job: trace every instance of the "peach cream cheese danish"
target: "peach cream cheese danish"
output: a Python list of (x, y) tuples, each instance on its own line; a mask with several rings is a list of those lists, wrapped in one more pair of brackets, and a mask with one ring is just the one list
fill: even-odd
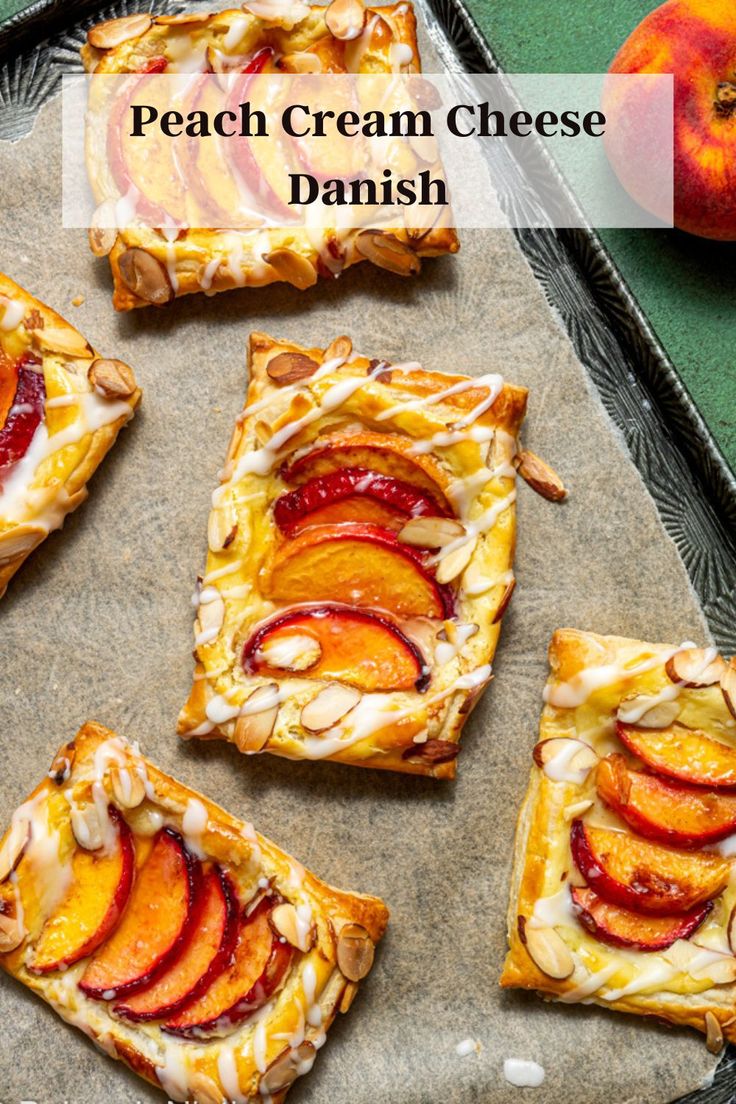
[[(104, 22), (90, 29), (82, 54), (87, 71), (96, 74), (165, 73), (214, 74), (305, 73), (406, 74), (420, 71), (414, 11), (408, 0), (376, 9), (364, 8), (360, 0), (335, 0), (328, 6), (309, 6), (300, 0), (254, 0), (241, 8), (168, 16), (138, 14)], [(175, 297), (201, 291), (211, 294), (236, 287), (265, 285), (283, 280), (304, 291), (320, 278), (335, 279), (347, 268), (365, 259), (397, 275), (412, 276), (420, 271), (421, 259), (459, 250), (456, 231), (439, 223), (431, 228), (401, 228), (391, 232), (372, 229), (278, 226), (279, 218), (259, 229), (219, 229), (157, 230), (141, 211), (122, 229), (91, 229), (90, 244), (97, 256), (109, 255), (114, 287), (113, 304), (119, 310), (170, 303)], [(233, 173), (232, 199), (215, 222), (220, 228), (234, 222), (227, 214), (238, 197), (251, 194), (260, 213), (264, 208), (289, 217), (290, 211), (276, 191), (286, 179), (283, 154), (276, 141), (249, 144)], [(95, 199), (102, 209), (111, 202), (109, 184), (114, 175), (114, 194), (124, 197), (122, 208), (135, 216), (136, 204), (148, 204), (151, 179), (148, 161), (137, 164), (131, 152), (110, 158), (109, 170), (92, 134), (88, 148), (88, 167)], [(211, 167), (179, 179), (178, 191), (167, 177), (168, 194), (174, 193), (190, 213), (187, 224), (195, 227), (192, 205), (198, 202), (196, 217), (205, 222), (213, 201), (209, 193), (200, 198), (199, 189), (211, 185), (213, 195), (226, 188), (222, 155), (211, 155)], [(119, 220), (107, 218), (107, 226), (119, 224)], [(174, 163), (172, 179), (182, 170)]]
[(515, 456), (527, 393), (491, 373), (477, 378), (426, 371), (417, 363), (392, 364), (354, 354), (349, 338), (340, 336), (326, 349), (307, 349), (254, 332), (250, 341), (250, 380), (245, 407), (237, 423), (209, 519), (207, 567), (197, 589), (194, 687), (178, 721), (180, 735), (226, 738), (248, 754), (265, 751), (295, 759), (320, 759), (453, 778), (462, 725), (489, 679), (500, 623), (514, 586), (512, 565), (515, 536)]
[(139, 403), (140, 393), (130, 367), (117, 360), (102, 359), (72, 325), (0, 272), (0, 597), (20, 565), (51, 531), (62, 526), (65, 516), (86, 499), (86, 484)]
[(375, 944), (384, 932), (389, 913), (380, 899), (330, 888), (251, 827), (154, 768), (128, 741), (90, 722), (58, 754), (47, 777), (16, 811), (0, 846), (0, 965), (96, 1042), (101, 1049), (165, 1091), (171, 1100), (218, 1104), (223, 1098), (239, 1104), (259, 1098), (281, 1101), (292, 1081), (309, 1070), (338, 1010), (347, 1011), (360, 983), (372, 967)]
[(550, 648), (551, 669), (530, 785), (519, 819), (508, 925), (510, 949), (501, 978), (502, 986), (528, 988), (567, 1003), (585, 1002), (692, 1026), (706, 1033), (709, 1048), (717, 1052), (725, 1040), (736, 1041), (736, 881), (732, 875), (736, 850), (736, 661), (725, 661), (714, 648), (675, 647), (564, 629), (554, 634)]

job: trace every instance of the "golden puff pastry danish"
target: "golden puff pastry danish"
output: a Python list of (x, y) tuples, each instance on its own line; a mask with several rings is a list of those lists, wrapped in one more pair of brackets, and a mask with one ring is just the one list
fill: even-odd
[(0, 272), (0, 597), (25, 558), (87, 497), (86, 484), (139, 403), (140, 393), (131, 368), (117, 360), (103, 359), (71, 324)]
[(732, 871), (736, 852), (736, 662), (723, 660), (713, 648), (656, 644), (565, 629), (554, 633), (550, 649), (550, 672), (530, 785), (519, 819), (508, 925), (510, 949), (501, 978), (502, 986), (528, 988), (567, 1003), (591, 1002), (617, 1010), (651, 1016), (704, 1031), (712, 1051), (736, 1039), (736, 936), (733, 920), (736, 892)]
[[(168, 16), (137, 14), (93, 26), (81, 54), (87, 71), (97, 74), (159, 73), (226, 74), (313, 73), (404, 74), (420, 71), (414, 10), (408, 0), (376, 9), (363, 8), (361, 0), (335, 0), (329, 7), (308, 5), (299, 0), (276, 3), (254, 0), (242, 8)], [(278, 226), (278, 219), (260, 229), (220, 229), (156, 230), (148, 217), (118, 231), (94, 228), (90, 233), (90, 246), (98, 256), (109, 255), (114, 285), (113, 304), (119, 310), (168, 303), (177, 297), (200, 291), (210, 294), (242, 286), (259, 287), (283, 280), (304, 291), (321, 278), (335, 279), (347, 268), (365, 259), (397, 275), (416, 275), (424, 258), (459, 250), (456, 232), (440, 220), (431, 228), (401, 228), (388, 232), (371, 229)], [(275, 142), (253, 149), (235, 172), (231, 203), (245, 192), (258, 197), (256, 205), (291, 214), (274, 190), (284, 174), (283, 155)], [(110, 201), (109, 172), (116, 176), (115, 193), (126, 197), (147, 196), (151, 185), (149, 160), (135, 161), (135, 150), (112, 160), (109, 169), (99, 167), (107, 160), (95, 153), (94, 135), (88, 144), (88, 164), (95, 200), (102, 208)], [(177, 195), (190, 214), (185, 223), (192, 228), (205, 223), (218, 189), (226, 189), (221, 151), (195, 173), (175, 185), (171, 182), (181, 170), (175, 159), (167, 179), (168, 195)], [(226, 212), (234, 208), (219, 197), (217, 227), (233, 225)], [(200, 179), (208, 194), (200, 197)]]
[(154, 768), (128, 741), (90, 722), (58, 754), (47, 777), (16, 811), (0, 846), (0, 965), (108, 1052), (177, 1101), (196, 1100), (201, 1104), (262, 1099), (280, 1102), (294, 1080), (309, 1070), (338, 1010), (347, 1011), (359, 984), (372, 968), (375, 944), (385, 931), (388, 913), (380, 899), (331, 889), (251, 827)]
[(182, 737), (226, 738), (247, 754), (264, 751), (294, 759), (330, 759), (352, 764), (452, 779), (463, 725), (489, 678), (501, 620), (514, 586), (516, 439), (525, 410), (526, 392), (491, 373), (477, 378), (427, 371), (414, 361), (395, 365), (356, 354), (348, 337), (338, 337), (327, 349), (308, 349), (255, 332), (250, 338), (250, 381), (244, 410), (239, 417), (209, 519), (207, 565), (196, 592), (195, 681), (178, 723)]

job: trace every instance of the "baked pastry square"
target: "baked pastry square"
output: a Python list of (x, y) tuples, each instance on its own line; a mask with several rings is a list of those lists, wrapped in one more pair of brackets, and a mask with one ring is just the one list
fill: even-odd
[(51, 531), (62, 526), (65, 517), (87, 497), (87, 483), (141, 399), (132, 369), (118, 360), (103, 359), (71, 324), (0, 272), (0, 597), (20, 565)]
[(265, 751), (295, 759), (323, 759), (447, 778), (453, 777), (462, 726), (488, 680), (503, 613), (514, 589), (516, 439), (526, 406), (526, 391), (490, 374), (478, 378), (427, 371), (415, 362), (392, 364), (355, 354), (348, 337), (338, 337), (327, 349), (309, 348), (254, 332), (250, 339), (250, 380), (244, 409), (237, 422), (209, 520), (207, 565), (196, 592), (195, 681), (178, 723), (181, 736), (228, 739), (247, 754)]
[[(99, 74), (150, 73), (225, 73), (316, 72), (370, 74), (419, 72), (420, 66), (414, 10), (408, 1), (364, 11), (361, 0), (337, 0), (328, 7), (307, 5), (300, 0), (272, 3), (254, 0), (242, 9), (167, 16), (133, 15), (91, 27), (82, 54), (87, 71)], [(113, 304), (119, 310), (168, 303), (176, 297), (200, 291), (210, 294), (242, 286), (259, 287), (283, 280), (304, 291), (320, 278), (335, 279), (347, 268), (365, 259), (400, 276), (416, 275), (423, 259), (459, 250), (455, 229), (440, 224), (428, 230), (402, 228), (388, 234), (373, 230), (272, 227), (257, 230), (189, 229), (178, 234), (134, 225), (119, 232), (96, 230), (90, 232), (91, 247), (98, 256), (109, 255), (114, 287)], [(98, 205), (109, 198), (102, 181), (106, 179), (93, 156), (89, 161), (92, 188)], [(262, 196), (268, 187), (265, 170), (252, 183), (253, 192)], [(118, 182), (120, 194), (135, 195), (136, 181)], [(249, 184), (240, 173), (239, 189)], [(141, 178), (150, 181), (144, 164)]]
[(699, 649), (689, 643), (676, 647), (565, 629), (554, 633), (550, 649), (550, 671), (530, 786), (519, 818), (508, 923), (509, 951), (501, 979), (502, 986), (529, 988), (566, 1003), (584, 1002), (692, 1026), (706, 1033), (709, 1047), (717, 1052), (725, 1039), (736, 1042), (736, 964), (733, 919), (736, 889), (732, 875), (736, 835), (736, 662), (726, 663), (713, 648)]
[(156, 769), (134, 746), (98, 724), (88, 723), (58, 754), (48, 775), (16, 812), (0, 846), (0, 964), (114, 1057), (179, 1101), (196, 1100), (204, 1104), (261, 1099), (282, 1100), (292, 1081), (309, 1070), (338, 1010), (347, 1011), (360, 982), (373, 966), (374, 947), (386, 927), (388, 912), (380, 899), (330, 888), (251, 827)]

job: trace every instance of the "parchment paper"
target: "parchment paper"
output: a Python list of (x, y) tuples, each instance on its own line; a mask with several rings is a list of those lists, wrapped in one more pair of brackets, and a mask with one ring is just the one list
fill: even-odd
[[(587, 1007), (555, 1007), (530, 994), (500, 993), (497, 982), (505, 949), (505, 920), (513, 831), (536, 737), (549, 634), (563, 624), (657, 640), (708, 639), (678, 554), (509, 231), (465, 232), (459, 256), (426, 263), (419, 279), (408, 283), (365, 265), (305, 293), (281, 287), (181, 299), (169, 309), (113, 314), (107, 264), (90, 256), (84, 232), (60, 229), (59, 102), (44, 108), (31, 137), (0, 149), (0, 267), (67, 316), (104, 352), (131, 362), (145, 391), (142, 410), (92, 482), (90, 499), (19, 573), (0, 607), (0, 817), (2, 824), (44, 773), (57, 746), (91, 717), (136, 740), (160, 766), (245, 818), (334, 884), (381, 894), (393, 913), (374, 971), (348, 1016), (339, 1018), (310, 1075), (292, 1089), (291, 1104), (408, 1104), (510, 1101), (520, 1093), (502, 1079), (505, 1057), (534, 1059), (547, 1070), (543, 1087), (521, 1092), (542, 1104), (662, 1103), (698, 1086), (715, 1064), (698, 1035)], [(182, 742), (173, 734), (177, 713), (187, 694), (192, 668), (192, 588), (204, 560), (208, 503), (245, 388), (244, 343), (252, 327), (317, 346), (346, 331), (368, 355), (421, 360), (427, 368), (475, 373), (497, 371), (532, 389), (525, 442), (561, 472), (573, 493), (560, 508), (519, 487), (518, 589), (504, 623), (493, 683), (468, 726), (455, 785), (319, 762), (296, 764), (268, 756), (246, 759), (225, 743)], [(162, 1100), (162, 1095), (107, 1058), (30, 994), (3, 976), (0, 985), (2, 1100), (86, 1103)], [(482, 1043), (481, 1053), (458, 1057), (454, 1046), (469, 1036)], [(69, 304), (79, 292), (86, 296), (81, 309)]]

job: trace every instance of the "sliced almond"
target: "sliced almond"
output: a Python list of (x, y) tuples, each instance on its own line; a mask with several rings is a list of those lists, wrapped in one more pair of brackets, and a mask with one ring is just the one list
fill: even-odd
[(347, 360), (351, 355), (353, 346), (352, 341), (348, 336), (342, 335), (335, 338), (324, 351), (323, 358), (323, 362), (329, 361), (335, 359)]
[(138, 807), (146, 797), (145, 783), (139, 772), (132, 767), (125, 767), (115, 764), (110, 767), (109, 773), (110, 785), (116, 805), (122, 809), (133, 809)]
[(451, 582), (463, 573), (471, 559), (477, 543), (477, 536), (467, 540), (460, 546), (444, 555), (439, 562), (436, 572), (437, 583), (444, 584)]
[(210, 638), (214, 638), (222, 627), (224, 621), (225, 611), (225, 606), (223, 598), (219, 594), (211, 600), (207, 602), (201, 603), (198, 609), (198, 619), (200, 627), (200, 632), (207, 633)]
[(180, 14), (156, 16), (154, 22), (159, 25), (170, 26), (179, 26), (193, 24), (199, 24), (207, 22), (212, 16), (212, 12), (185, 12)]
[(464, 527), (461, 523), (450, 518), (429, 516), (427, 517), (416, 517), (409, 520), (398, 533), (398, 540), (411, 546), (434, 549), (441, 548), (464, 535), (465, 531)]
[(20, 911), (17, 907), (4, 900), (0, 900), (0, 954), (7, 954), (19, 947), (25, 936), (25, 931)]
[(309, 74), (322, 72), (323, 68), (321, 60), (318, 55), (304, 51), (299, 51), (283, 55), (278, 61), (278, 68), (284, 72), (298, 74)]
[(594, 802), (590, 799), (573, 803), (565, 807), (563, 811), (563, 818), (567, 821), (571, 821), (581, 816), (593, 806)]
[(555, 737), (538, 742), (533, 751), (533, 757), (536, 764), (552, 781), (562, 781), (580, 785), (585, 781), (590, 771), (597, 765), (598, 757), (595, 751), (583, 741), (566, 737)]
[(266, 663), (269, 667), (295, 671), (306, 671), (315, 665), (320, 659), (322, 652), (319, 642), (314, 638), (305, 634), (294, 633), (289, 635), (281, 635), (273, 639), (267, 639), (262, 648), (258, 649), (258, 659)]
[(238, 523), (234, 505), (231, 501), (225, 500), (211, 510), (208, 520), (208, 546), (213, 553), (219, 553), (228, 548), (237, 535)]
[(617, 718), (623, 722), (632, 724), (639, 727), (657, 729), (669, 727), (677, 718), (681, 709), (680, 703), (675, 700), (670, 701), (656, 702), (648, 708), (644, 708), (651, 699), (648, 695), (636, 695), (622, 701), (617, 712)]
[(72, 327), (54, 327), (45, 326), (40, 330), (34, 331), (34, 341), (41, 349), (75, 358), (84, 359), (91, 358), (94, 354), (93, 349), (83, 336)]
[(363, 695), (357, 689), (333, 681), (304, 706), (301, 712), (301, 722), (304, 728), (311, 732), (322, 732), (332, 727), (344, 718), (358, 703)]
[[(187, 1087), (192, 1099), (197, 1104), (223, 1104), (223, 1095), (213, 1080), (205, 1074), (199, 1071), (187, 1071)], [(118, 1056), (113, 1053), (113, 1057)]]
[(492, 624), (498, 623), (504, 616), (509, 604), (515, 588), (516, 583), (516, 579), (512, 578), (505, 588), (496, 611), (492, 620)]
[(22, 523), (0, 533), (0, 564), (5, 563), (29, 552), (43, 540), (47, 534), (47, 530), (42, 526), (31, 523)]
[(719, 1021), (713, 1012), (707, 1011), (704, 1016), (706, 1035), (706, 1045), (709, 1052), (713, 1054), (718, 1054), (722, 1049), (724, 1045), (724, 1039), (721, 1027)]
[(314, 1045), (309, 1042), (305, 1041), (294, 1047), (289, 1046), (274, 1060), (261, 1077), (258, 1089), (261, 1097), (269, 1097), (278, 1095), (285, 1092), (299, 1076), (307, 1072), (311, 1068), (316, 1052)]
[(94, 851), (100, 848), (103, 843), (103, 831), (98, 812), (95, 806), (91, 804), (82, 806), (74, 805), (71, 810), (70, 821), (73, 834), (78, 844), (85, 850)]
[(729, 945), (732, 952), (736, 955), (736, 905), (731, 911), (728, 922), (727, 929), (727, 936)]
[(74, 744), (70, 743), (65, 746), (55, 757), (48, 772), (48, 776), (58, 785), (62, 785), (69, 779), (73, 765), (76, 751)]
[(104, 21), (89, 29), (87, 33), (87, 40), (94, 48), (104, 50), (112, 49), (124, 43), (145, 33), (152, 26), (152, 16), (148, 13), (140, 13), (115, 19)]
[(360, 925), (351, 923), (344, 926), (339, 933), (337, 944), (337, 963), (342, 973), (349, 981), (357, 982), (363, 979), (369, 973), (374, 961), (375, 947), (367, 930)]
[(312, 376), (319, 366), (316, 361), (302, 353), (286, 351), (278, 354), (269, 361), (266, 370), (270, 379), (280, 385), (291, 384)]
[(377, 230), (363, 230), (357, 236), (355, 244), (359, 253), (376, 266), (401, 276), (413, 276), (418, 274), (421, 268), (421, 261), (411, 248), (402, 242), (392, 234)]
[(317, 272), (311, 261), (306, 257), (288, 248), (280, 248), (263, 255), (263, 260), (274, 268), (279, 277), (301, 290), (305, 290), (317, 283)]
[(725, 956), (723, 958), (713, 961), (709, 964), (688, 970), (689, 975), (696, 980), (709, 980), (715, 985), (732, 984), (736, 979), (736, 958)]
[(671, 680), (676, 683), (682, 683), (689, 688), (702, 688), (717, 684), (726, 670), (726, 661), (719, 655), (710, 661), (708, 651), (704, 649), (687, 649), (677, 653), (668, 660), (665, 666), (666, 673)]
[(141, 299), (155, 305), (163, 305), (174, 299), (174, 293), (166, 267), (154, 256), (146, 250), (136, 247), (132, 247), (121, 254), (118, 260), (120, 277), (132, 293)]
[(300, 921), (296, 909), (292, 903), (284, 902), (274, 908), (270, 914), (270, 923), (274, 930), (292, 946), (305, 953), (311, 949), (314, 941), (314, 932), (311, 925), (303, 925)]
[(551, 501), (561, 501), (566, 498), (567, 492), (560, 478), (548, 464), (535, 454), (528, 450), (521, 450), (516, 459), (516, 463), (518, 472), (528, 485), (541, 496)]
[(277, 701), (278, 687), (274, 682), (257, 688), (248, 698), (243, 708), (246, 712), (241, 712), (235, 725), (234, 738), (236, 745), (242, 753), (259, 753), (265, 746), (272, 733), (277, 718), (279, 706)]
[(122, 361), (114, 359), (98, 359), (93, 362), (88, 371), (88, 378), (94, 389), (109, 399), (124, 399), (130, 397), (136, 390), (137, 385), (132, 369)]
[(0, 850), (0, 883), (4, 882), (18, 865), (31, 837), (31, 829), (30, 822), (26, 819), (19, 819), (13, 821)]
[(527, 924), (525, 928), (525, 945), (530, 956), (539, 969), (548, 976), (554, 979), (563, 980), (571, 976), (574, 970), (574, 962), (571, 952), (557, 932), (552, 928), (536, 928)]
[(117, 230), (111, 227), (97, 227), (93, 226), (88, 229), (88, 237), (90, 248), (94, 255), (98, 257), (104, 257), (110, 254), (117, 240)]
[(348, 1012), (358, 992), (358, 984), (354, 982), (348, 982), (340, 998), (339, 1011), (344, 1014)]
[(736, 718), (736, 657), (732, 657), (720, 678), (720, 685), (725, 702), (732, 715)]
[(345, 41), (349, 41), (359, 37), (363, 30), (366, 17), (366, 13), (361, 0), (332, 0), (325, 13), (325, 24), (333, 37)]
[(402, 759), (417, 761), (432, 766), (451, 761), (457, 757), (460, 749), (458, 744), (452, 741), (436, 739), (427, 739), (419, 744), (413, 744), (402, 752)]

